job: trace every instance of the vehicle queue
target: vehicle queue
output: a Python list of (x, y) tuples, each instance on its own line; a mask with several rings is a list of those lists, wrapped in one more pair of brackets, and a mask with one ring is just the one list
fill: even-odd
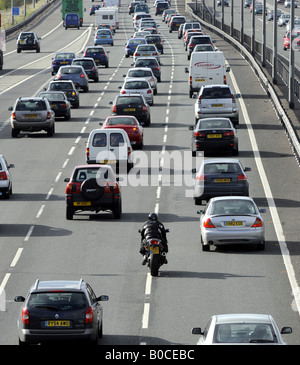
[[(204, 193), (202, 198), (208, 202), (207, 208), (200, 212), (203, 223), (200, 230), (200, 241), (203, 246), (203, 251), (208, 251), (207, 247), (214, 245), (217, 247), (228, 244), (254, 243), (261, 249), (265, 249), (263, 221), (258, 208), (249, 196), (249, 189), (245, 172), (248, 168), (243, 168), (237, 159), (219, 158), (206, 161), (208, 167), (202, 167), (203, 170), (195, 171), (196, 177), (195, 181), (201, 183)], [(111, 209), (116, 218), (121, 218), (121, 200), (117, 174), (104, 164), (118, 165), (118, 154), (110, 156), (103, 154), (100, 159), (87, 164), (75, 167), (66, 189), (67, 209), (67, 219), (71, 219), (74, 212), (83, 208), (97, 211)], [(145, 123), (138, 112), (141, 102), (136, 107), (130, 99), (122, 103), (123, 108), (117, 111), (117, 100), (128, 99), (136, 95), (143, 98), (142, 110), (147, 110), (150, 121), (150, 105), (155, 105), (155, 94), (159, 95), (159, 82), (152, 69), (145, 65), (138, 67), (139, 57), (146, 62), (154, 58), (163, 72), (163, 66), (160, 60), (161, 51), (151, 44), (154, 53), (148, 54), (149, 49), (144, 49), (146, 53), (139, 55), (139, 46), (133, 52), (134, 68), (151, 71), (151, 77), (157, 80), (151, 84), (144, 76), (126, 78), (112, 106), (111, 114), (120, 118), (120, 125), (114, 120), (113, 131), (116, 133), (105, 134), (106, 141), (100, 142), (99, 132), (96, 140), (91, 141), (91, 147), (100, 147), (101, 143), (105, 144), (107, 153), (112, 146), (118, 149), (125, 145), (127, 156), (126, 163), (131, 162), (132, 147), (136, 147), (134, 143), (130, 147), (125, 137), (117, 142), (112, 142), (119, 129), (127, 130), (129, 124), (134, 123), (141, 135), (147, 131), (143, 126), (151, 128), (150, 122)], [(86, 300), (88, 304), (81, 304), (76, 300), (73, 308), (70, 304), (73, 296), (69, 295), (70, 290), (81, 290), (83, 283), (57, 283), (63, 285), (68, 294), (62, 295), (45, 294), (49, 288), (49, 283), (36, 283), (27, 299), (18, 297), (15, 301), (26, 302), (26, 306), (22, 310), (19, 323), (19, 332), (20, 344), (28, 342), (38, 342), (49, 338), (50, 328), (54, 327), (58, 334), (60, 329), (73, 331), (71, 318), (55, 321), (48, 312), (49, 319), (45, 323), (44, 329), (46, 336), (41, 335), (30, 336), (30, 317), (32, 312), (37, 316), (41, 315), (41, 307), (56, 303), (60, 305), (59, 311), (73, 310), (77, 306), (85, 316), (86, 327), (95, 326), (87, 332), (86, 338), (98, 341), (102, 334), (102, 319), (97, 321), (93, 316), (94, 306), (100, 300), (108, 300), (107, 296), (102, 296), (95, 300), (91, 289)], [(238, 155), (236, 131), (232, 119), (224, 111), (225, 103), (217, 93), (226, 85), (218, 84), (208, 88), (215, 88), (214, 94), (207, 97), (209, 106), (215, 112), (203, 116), (197, 113), (196, 120), (197, 126), (193, 126), (191, 140), (192, 146), (198, 145), (193, 151), (216, 151), (223, 154), (225, 140), (234, 155)], [(40, 99), (31, 98), (29, 105), (23, 111), (22, 100), (17, 101), (12, 111), (12, 129), (18, 129), (11, 133), (13, 137), (19, 136), (22, 130), (29, 132), (36, 130), (31, 126), (39, 118)], [(89, 92), (88, 87), (89, 77), (83, 65), (79, 67), (68, 61), (68, 65), (51, 71), (54, 75), (55, 91), (48, 87), (45, 94), (62, 90), (59, 86), (67, 80), (72, 83), (74, 92), (80, 87)], [(178, 14), (168, 17), (165, 10), (161, 16), (170, 29), (179, 31), (181, 22), (171, 21), (178, 17), (181, 21), (183, 16)], [(138, 32), (147, 31), (145, 38), (151, 34), (159, 35), (158, 23), (145, 21), (145, 29), (135, 28)], [(196, 108), (205, 101), (202, 95), (209, 86), (202, 85), (195, 101)], [(235, 333), (230, 340), (222, 341), (218, 336), (217, 343), (244, 342), (244, 338)], [(26, 121), (25, 129), (19, 128), (15, 122), (19, 111)], [(220, 230), (217, 226), (221, 226), (221, 240), (205, 239)], [(48, 99), (54, 112), (57, 102), (50, 101), (50, 96), (44, 94), (39, 97)], [(84, 52), (83, 58), (98, 60), (93, 52), (88, 54)], [(262, 335), (253, 339), (255, 343), (268, 342)], [(102, 187), (99, 183), (98, 168), (96, 164), (101, 164)], [(224, 97), (237, 104), (231, 89), (229, 95)], [(101, 49), (107, 56), (109, 51), (100, 45), (94, 45), (94, 49)], [(195, 204), (201, 203), (202, 196), (198, 193), (195, 197)], [(219, 202), (218, 212), (214, 215), (212, 205)], [(67, 199), (79, 194), (72, 202), (72, 211)], [(55, 282), (57, 293), (63, 288)], [(47, 129), (48, 136), (54, 135), (54, 127), (50, 133)], [(36, 321), (35, 328), (37, 334), (40, 329)], [(206, 52), (207, 48), (198, 48), (200, 52)], [(82, 86), (80, 83), (81, 79), (88, 81)], [(84, 284), (84, 292), (88, 291), (88, 285)], [(206, 121), (205, 129), (199, 124)], [(235, 195), (235, 199), (229, 199), (228, 195)], [(44, 284), (44, 289), (41, 296), (40, 289)], [(184, 18), (184, 24), (189, 24), (188, 20)], [(100, 199), (105, 200), (104, 204), (99, 203)], [(214, 47), (209, 52), (217, 52)], [(139, 142), (139, 147), (143, 148), (143, 143)], [(249, 204), (246, 212), (245, 202)], [(45, 114), (49, 120), (49, 111)], [(195, 194), (199, 187), (195, 185)], [(205, 335), (198, 330), (197, 334)], [(271, 344), (277, 341), (272, 338)], [(290, 333), (286, 329), (282, 333)], [(109, 67), (107, 61), (104, 67)], [(241, 191), (241, 187), (248, 187)], [(108, 128), (105, 124), (102, 128)], [(269, 332), (273, 330), (268, 327)]]

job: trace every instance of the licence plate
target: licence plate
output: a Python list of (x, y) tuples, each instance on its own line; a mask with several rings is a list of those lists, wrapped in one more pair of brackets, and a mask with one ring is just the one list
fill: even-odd
[(27, 114), (26, 113), (25, 118), (36, 118), (39, 116), (36, 114)]
[(151, 55), (149, 54), (144, 54), (145, 57), (149, 57)]
[(57, 104), (51, 104), (52, 109), (53, 108), (57, 108)]
[(66, 320), (52, 320), (50, 321), (45, 321), (45, 326), (48, 327), (70, 327), (70, 321)]
[(116, 160), (103, 160), (99, 162), (102, 164), (115, 164), (116, 162)]
[(106, 36), (102, 36), (99, 38), (104, 39), (106, 38)]
[(203, 78), (200, 79), (198, 78), (194, 80), (197, 82), (203, 82), (206, 80)]
[(60, 64), (68, 64), (70, 62), (66, 61), (61, 61)]
[(243, 226), (243, 222), (241, 221), (225, 221), (224, 224), (226, 226)]
[(214, 182), (221, 183), (225, 182), (229, 182), (232, 180), (229, 178), (216, 178), (215, 177)]
[(150, 247), (150, 251), (154, 254), (159, 254), (159, 247)]
[(124, 111), (127, 111), (125, 112), (130, 111), (136, 111), (136, 108), (124, 108)]
[(222, 134), (209, 134), (208, 133), (207, 138), (222, 138)]
[(89, 201), (85, 202), (73, 202), (73, 205), (76, 206), (90, 206), (91, 204), (91, 202), (87, 202)]
[(223, 107), (223, 104), (212, 104), (212, 107), (218, 107), (216, 108)]

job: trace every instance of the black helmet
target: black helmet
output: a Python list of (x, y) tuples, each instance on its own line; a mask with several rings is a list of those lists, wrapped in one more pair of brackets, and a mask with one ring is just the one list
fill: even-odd
[(150, 220), (157, 221), (158, 218), (156, 213), (151, 213), (148, 215), (148, 219)]

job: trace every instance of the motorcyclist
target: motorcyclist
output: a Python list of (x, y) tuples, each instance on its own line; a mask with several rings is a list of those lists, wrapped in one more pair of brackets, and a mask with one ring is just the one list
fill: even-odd
[(166, 254), (168, 251), (168, 245), (167, 241), (166, 232), (164, 225), (159, 221), (156, 213), (150, 213), (148, 216), (148, 220), (144, 223), (140, 232), (141, 234), (141, 243), (140, 252), (144, 257), (142, 264), (143, 265), (145, 265), (147, 261), (147, 258), (145, 246), (146, 240), (150, 238), (160, 238), (162, 242), (162, 246), (163, 246), (162, 252), (164, 252), (165, 259), (165, 263), (167, 263)]

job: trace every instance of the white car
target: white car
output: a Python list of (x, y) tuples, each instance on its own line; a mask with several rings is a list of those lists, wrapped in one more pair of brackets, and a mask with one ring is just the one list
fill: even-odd
[(149, 105), (153, 105), (154, 104), (153, 97), (153, 91), (149, 82), (147, 79), (139, 78), (132, 78), (124, 82), (123, 86), (121, 87), (120, 94), (134, 94), (139, 93), (143, 95)]
[(125, 76), (126, 77), (125, 81), (126, 81), (133, 78), (143, 78), (149, 81), (150, 84), (153, 90), (155, 96), (157, 93), (157, 79), (154, 75), (152, 69), (147, 67), (136, 67), (134, 68), (130, 68)]
[[(300, 27), (300, 18), (296, 18), (295, 20), (294, 18), (294, 30), (295, 28), (299, 29)], [(291, 29), (291, 21), (289, 20), (286, 25), (286, 31), (290, 31)]]
[(138, 57), (155, 57), (160, 64), (160, 54), (156, 46), (152, 44), (140, 44), (142, 45), (138, 45), (133, 54), (133, 58), (134, 64)]
[(192, 333), (196, 335), (200, 335), (197, 345), (214, 345), (218, 344), (229, 345), (239, 344), (244, 345), (262, 344), (267, 345), (286, 345), (282, 338), (281, 334), (288, 334), (292, 333), (292, 327), (283, 327), (280, 331), (273, 317), (267, 314), (223, 314), (221, 315), (213, 315), (208, 322), (205, 328), (202, 330), (198, 327), (192, 328)]
[(245, 196), (218, 196), (210, 199), (204, 210), (198, 210), (197, 213), (201, 214), (200, 219), (200, 238), (203, 251), (209, 251), (212, 245), (218, 247), (228, 245), (255, 245), (260, 250), (265, 250), (265, 232), (263, 219), (260, 213), (264, 213), (266, 209), (258, 209), (252, 198)]
[(12, 194), (12, 177), (10, 172), (10, 168), (12, 168), (15, 166), (12, 164), (8, 164), (4, 156), (0, 154), (0, 195), (4, 197), (5, 199), (9, 199), (11, 194)]
[[(290, 8), (291, 4), (291, 0), (285, 0), (284, 4), (285, 8)], [(294, 7), (297, 8), (298, 6), (297, 1), (295, 0), (294, 3)]]
[(290, 14), (285, 13), (283, 14), (279, 17), (277, 22), (278, 26), (282, 27), (283, 26), (287, 24), (289, 22), (290, 18)]

